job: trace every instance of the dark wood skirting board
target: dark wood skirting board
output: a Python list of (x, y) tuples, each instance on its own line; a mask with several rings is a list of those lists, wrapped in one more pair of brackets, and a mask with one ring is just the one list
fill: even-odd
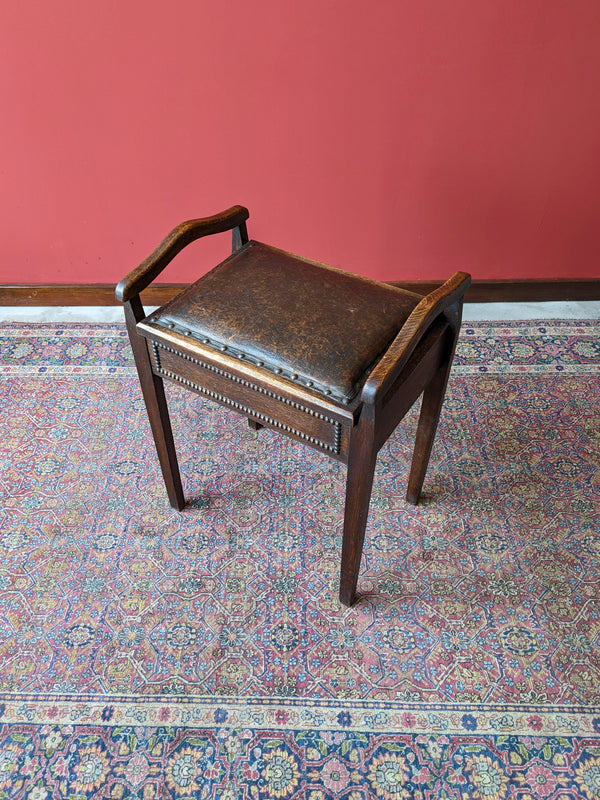
[[(0, 306), (101, 306), (120, 305), (115, 297), (115, 286), (111, 284), (80, 284), (76, 285), (58, 284), (49, 285), (24, 285), (0, 286)], [(141, 297), (144, 304), (150, 306), (162, 305), (185, 288), (186, 284), (156, 284), (142, 292)]]
[[(481, 281), (474, 280), (465, 297), (466, 302), (527, 302), (600, 300), (600, 279), (511, 280)], [(81, 284), (75, 285), (54, 284), (50, 285), (0, 285), (0, 306), (41, 306), (116, 305), (113, 284)], [(142, 301), (149, 306), (162, 305), (182, 290), (183, 284), (157, 284), (142, 292)], [(441, 282), (424, 281), (398, 282), (392, 284), (424, 295), (439, 286)]]
[[(553, 280), (474, 280), (465, 295), (465, 301), (473, 303), (504, 302), (538, 302), (561, 301), (579, 301), (600, 300), (600, 279), (555, 279)], [(414, 292), (426, 294), (441, 284), (437, 282), (389, 282), (399, 287), (409, 289)]]

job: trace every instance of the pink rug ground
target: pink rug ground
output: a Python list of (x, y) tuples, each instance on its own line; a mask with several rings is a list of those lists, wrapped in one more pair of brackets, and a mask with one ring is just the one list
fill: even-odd
[(351, 610), (338, 605), (337, 588), (345, 468), (270, 431), (251, 432), (242, 418), (173, 387), (169, 395), (189, 507), (180, 513), (168, 508), (123, 327), (7, 325), (0, 333), (2, 506), (0, 527), (0, 797), (71, 797), (426, 798), (600, 797), (600, 369), (599, 322), (560, 322), (464, 325), (421, 506), (411, 507), (403, 501), (416, 415), (413, 411), (380, 453), (359, 588), (363, 598)]

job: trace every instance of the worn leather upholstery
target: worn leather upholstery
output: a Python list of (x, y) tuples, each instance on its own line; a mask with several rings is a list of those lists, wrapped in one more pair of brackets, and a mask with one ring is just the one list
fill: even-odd
[(421, 298), (417, 295), (316, 263), (252, 240), (238, 251), (144, 321), (159, 337), (161, 331), (173, 331), (258, 366), (343, 403), (349, 402), (360, 389), (372, 367), (390, 343)]

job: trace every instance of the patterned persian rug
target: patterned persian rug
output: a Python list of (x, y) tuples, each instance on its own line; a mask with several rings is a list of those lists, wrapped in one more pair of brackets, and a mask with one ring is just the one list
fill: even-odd
[(0, 334), (0, 490), (0, 797), (36, 800), (107, 798), (212, 798), (260, 800), (548, 799), (600, 798), (600, 321), (464, 324), (421, 506), (407, 506), (404, 495), (417, 410), (412, 411), (380, 453), (357, 604), (349, 610), (336, 601), (345, 467), (267, 430), (251, 431), (243, 418), (175, 388), (168, 390), (189, 506), (181, 513), (169, 509), (123, 326), (3, 324)]

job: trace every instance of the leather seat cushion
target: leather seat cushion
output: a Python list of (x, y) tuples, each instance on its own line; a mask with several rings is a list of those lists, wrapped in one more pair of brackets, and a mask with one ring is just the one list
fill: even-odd
[(387, 348), (419, 300), (418, 295), (316, 263), (260, 243), (251, 241), (167, 304), (149, 316), (146, 321), (155, 331), (174, 330), (205, 345), (234, 355), (267, 370), (343, 402), (348, 402), (362, 386), (372, 367)]

